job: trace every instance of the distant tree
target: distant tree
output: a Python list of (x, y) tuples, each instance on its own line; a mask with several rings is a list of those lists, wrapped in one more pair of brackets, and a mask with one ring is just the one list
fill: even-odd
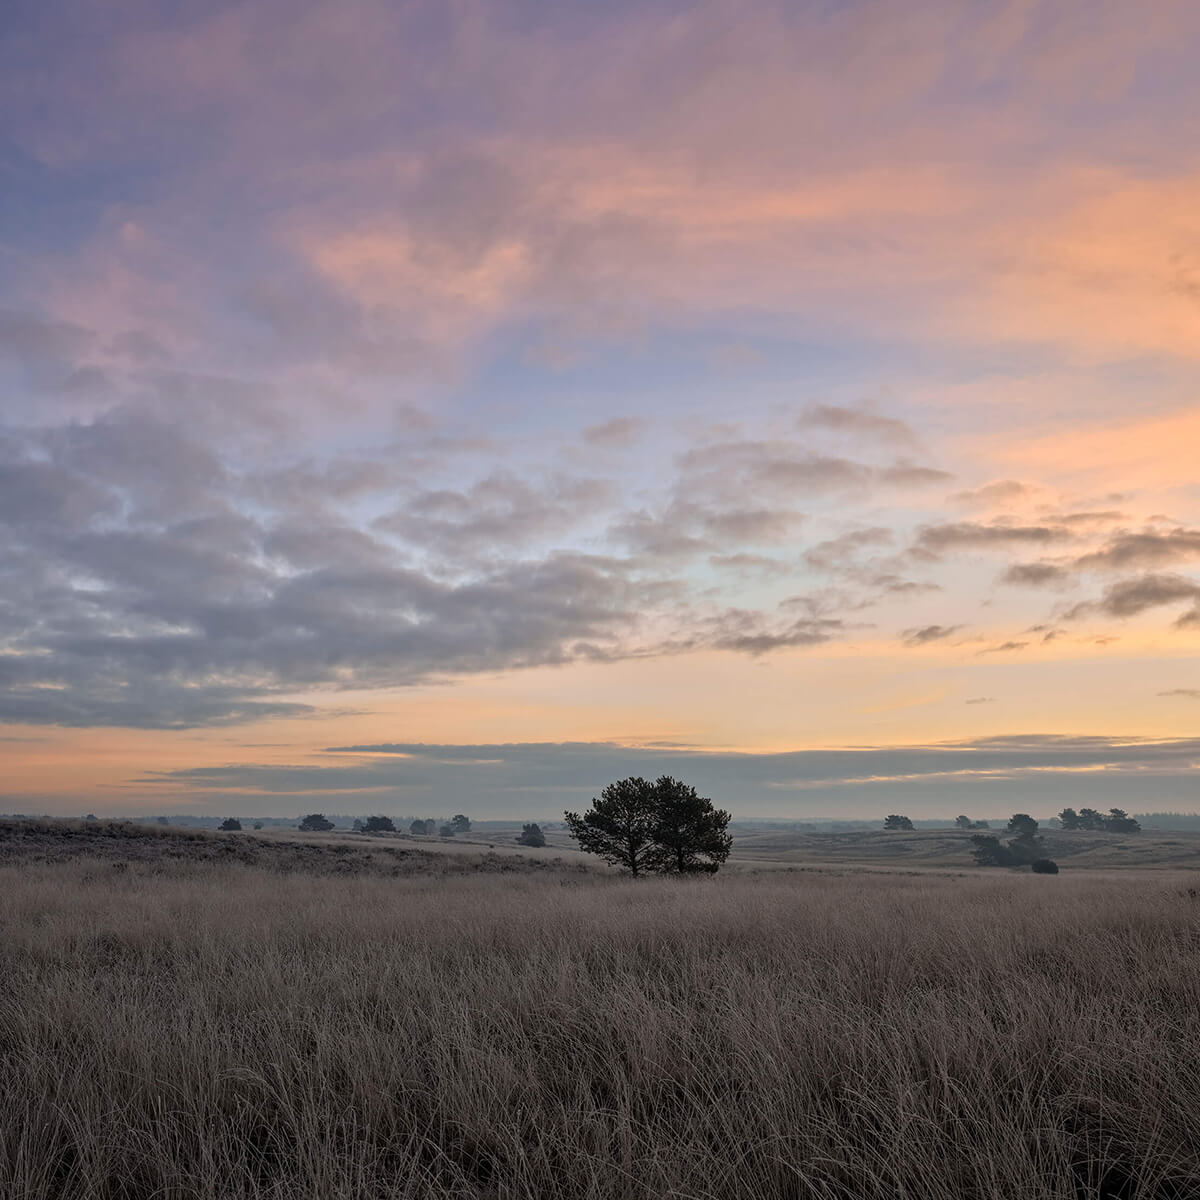
[(1013, 865), (1013, 855), (1006, 846), (1002, 845), (998, 837), (991, 835), (975, 834), (971, 839), (973, 846), (971, 853), (977, 865), (982, 866), (1006, 866)]
[(1096, 810), (1085, 807), (1080, 809), (1078, 814), (1079, 822), (1078, 828), (1095, 831), (1104, 829), (1104, 816)]
[(396, 832), (394, 823), (390, 817), (377, 815), (373, 815), (366, 818), (362, 825), (363, 832), (369, 833), (386, 832)]
[(409, 829), (410, 834), (417, 836), (426, 836), (431, 832), (426, 821), (421, 819), (416, 819), (411, 822)]
[(535, 823), (529, 823), (522, 826), (522, 833), (515, 839), (519, 844), (530, 847), (544, 847), (547, 843), (542, 829)]
[(1066, 807), (1058, 814), (1063, 830), (1074, 830), (1080, 828), (1080, 816), (1072, 807)]
[(987, 820), (978, 820), (973, 823), (972, 828), (985, 830), (990, 828), (990, 822)]
[(222, 831), (234, 832), (235, 831), (242, 831), (242, 825), (237, 819), (231, 818), (226, 818), (218, 828)]
[(661, 776), (654, 785), (655, 822), (652, 834), (656, 847), (652, 862), (658, 870), (676, 873), (715, 872), (728, 856), (733, 840), (726, 830), (731, 817), (729, 812), (715, 808), (711, 800), (699, 796), (695, 788), (669, 776)]
[(455, 814), (449, 823), (452, 829), (453, 833), (466, 833), (471, 831), (471, 821), (464, 814)]
[(451, 823), (443, 823), (438, 830), (439, 836), (446, 838), (454, 837), (455, 831)]
[(886, 817), (884, 824), (884, 828), (888, 830), (914, 830), (913, 822), (907, 816), (895, 814), (891, 814)]
[(1006, 832), (1021, 837), (1036, 837), (1038, 830), (1038, 822), (1029, 815), (1024, 813), (1016, 813), (1010, 819), (1007, 826)]
[(970, 829), (975, 827), (972, 819), (964, 815), (958, 815), (955, 820), (955, 826), (960, 829)]
[(612, 864), (626, 869), (635, 877), (647, 869), (654, 870), (655, 854), (654, 832), (657, 818), (654, 785), (641, 777), (629, 777), (607, 786), (584, 815), (565, 811), (564, 819), (571, 836), (577, 840), (582, 850), (596, 854)]
[(1059, 869), (1057, 863), (1050, 859), (1046, 858), (1041, 858), (1034, 860), (1031, 864), (1031, 869), (1034, 873), (1045, 874), (1059, 874)]
[(160, 825), (169, 825), (169, 819), (165, 816), (159, 816), (157, 819), (157, 823)]
[(352, 822), (352, 831), (357, 832), (362, 832), (364, 829), (364, 823), (360, 818), (355, 818)]
[(1124, 810), (1117, 808), (1112, 808), (1109, 814), (1104, 820), (1104, 827), (1107, 832), (1139, 832), (1141, 828), (1140, 824), (1136, 819), (1129, 816)]
[(253, 829), (257, 830), (261, 830), (263, 828), (263, 824), (260, 820), (253, 823)]
[(310, 813), (303, 818), (298, 827), (302, 831), (310, 832), (315, 831), (328, 831), (334, 829), (334, 824), (321, 813)]
[(87, 822), (95, 822), (98, 820), (97, 816), (93, 813), (87, 813), (84, 819)]

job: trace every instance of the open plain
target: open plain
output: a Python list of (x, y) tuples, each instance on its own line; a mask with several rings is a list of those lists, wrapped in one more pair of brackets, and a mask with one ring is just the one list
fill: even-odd
[(1186, 1200), (1200, 1194), (1200, 1164), (1194, 1134), (1200, 1100), (1200, 873), (1175, 865), (1069, 870), (1056, 877), (975, 868), (912, 869), (938, 854), (899, 856), (900, 870), (815, 870), (743, 869), (701, 879), (630, 880), (556, 856), (443, 853), (375, 840), (264, 838), (109, 825), (5, 824), (0, 878), (0, 1195), (35, 1200), (366, 1198), (834, 1198)]

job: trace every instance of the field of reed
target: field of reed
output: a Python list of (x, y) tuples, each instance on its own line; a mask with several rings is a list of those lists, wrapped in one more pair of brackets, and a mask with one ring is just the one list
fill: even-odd
[(979, 1200), (1098, 1197), (1126, 1200), (1195, 1200), (1200, 1191), (1200, 902), (1185, 876), (745, 874), (695, 880), (627, 880), (575, 871), (415, 873), (305, 871), (221, 858), (161, 865), (82, 855), (60, 862), (27, 858), (0, 867), (0, 1197), (24, 1200), (289, 1200), (327, 1198), (577, 1198)]

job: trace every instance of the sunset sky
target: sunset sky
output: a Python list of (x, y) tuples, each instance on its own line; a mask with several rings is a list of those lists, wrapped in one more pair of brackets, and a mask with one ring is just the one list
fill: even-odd
[(949, 0), (705, 3), (466, 0), (237, 3), (7, 0), (0, 31), (0, 810), (37, 812), (279, 814), (313, 811), (552, 818), (625, 774), (678, 774), (739, 816), (989, 815), (1075, 806), (1200, 810), (1200, 6), (1190, 0)]

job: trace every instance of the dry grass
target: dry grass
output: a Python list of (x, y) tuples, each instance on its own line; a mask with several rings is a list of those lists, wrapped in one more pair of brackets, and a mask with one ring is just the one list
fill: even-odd
[(949, 877), (772, 875), (639, 883), (570, 873), (330, 876), (219, 861), (182, 874), (83, 858), (0, 869), (0, 1196), (38, 1198), (594, 1197), (801, 1198), (955, 1200), (1085, 1196), (1182, 1200), (1200, 1195), (1195, 1133), (1200, 1107), (1200, 904), (1177, 879), (1008, 876)]

